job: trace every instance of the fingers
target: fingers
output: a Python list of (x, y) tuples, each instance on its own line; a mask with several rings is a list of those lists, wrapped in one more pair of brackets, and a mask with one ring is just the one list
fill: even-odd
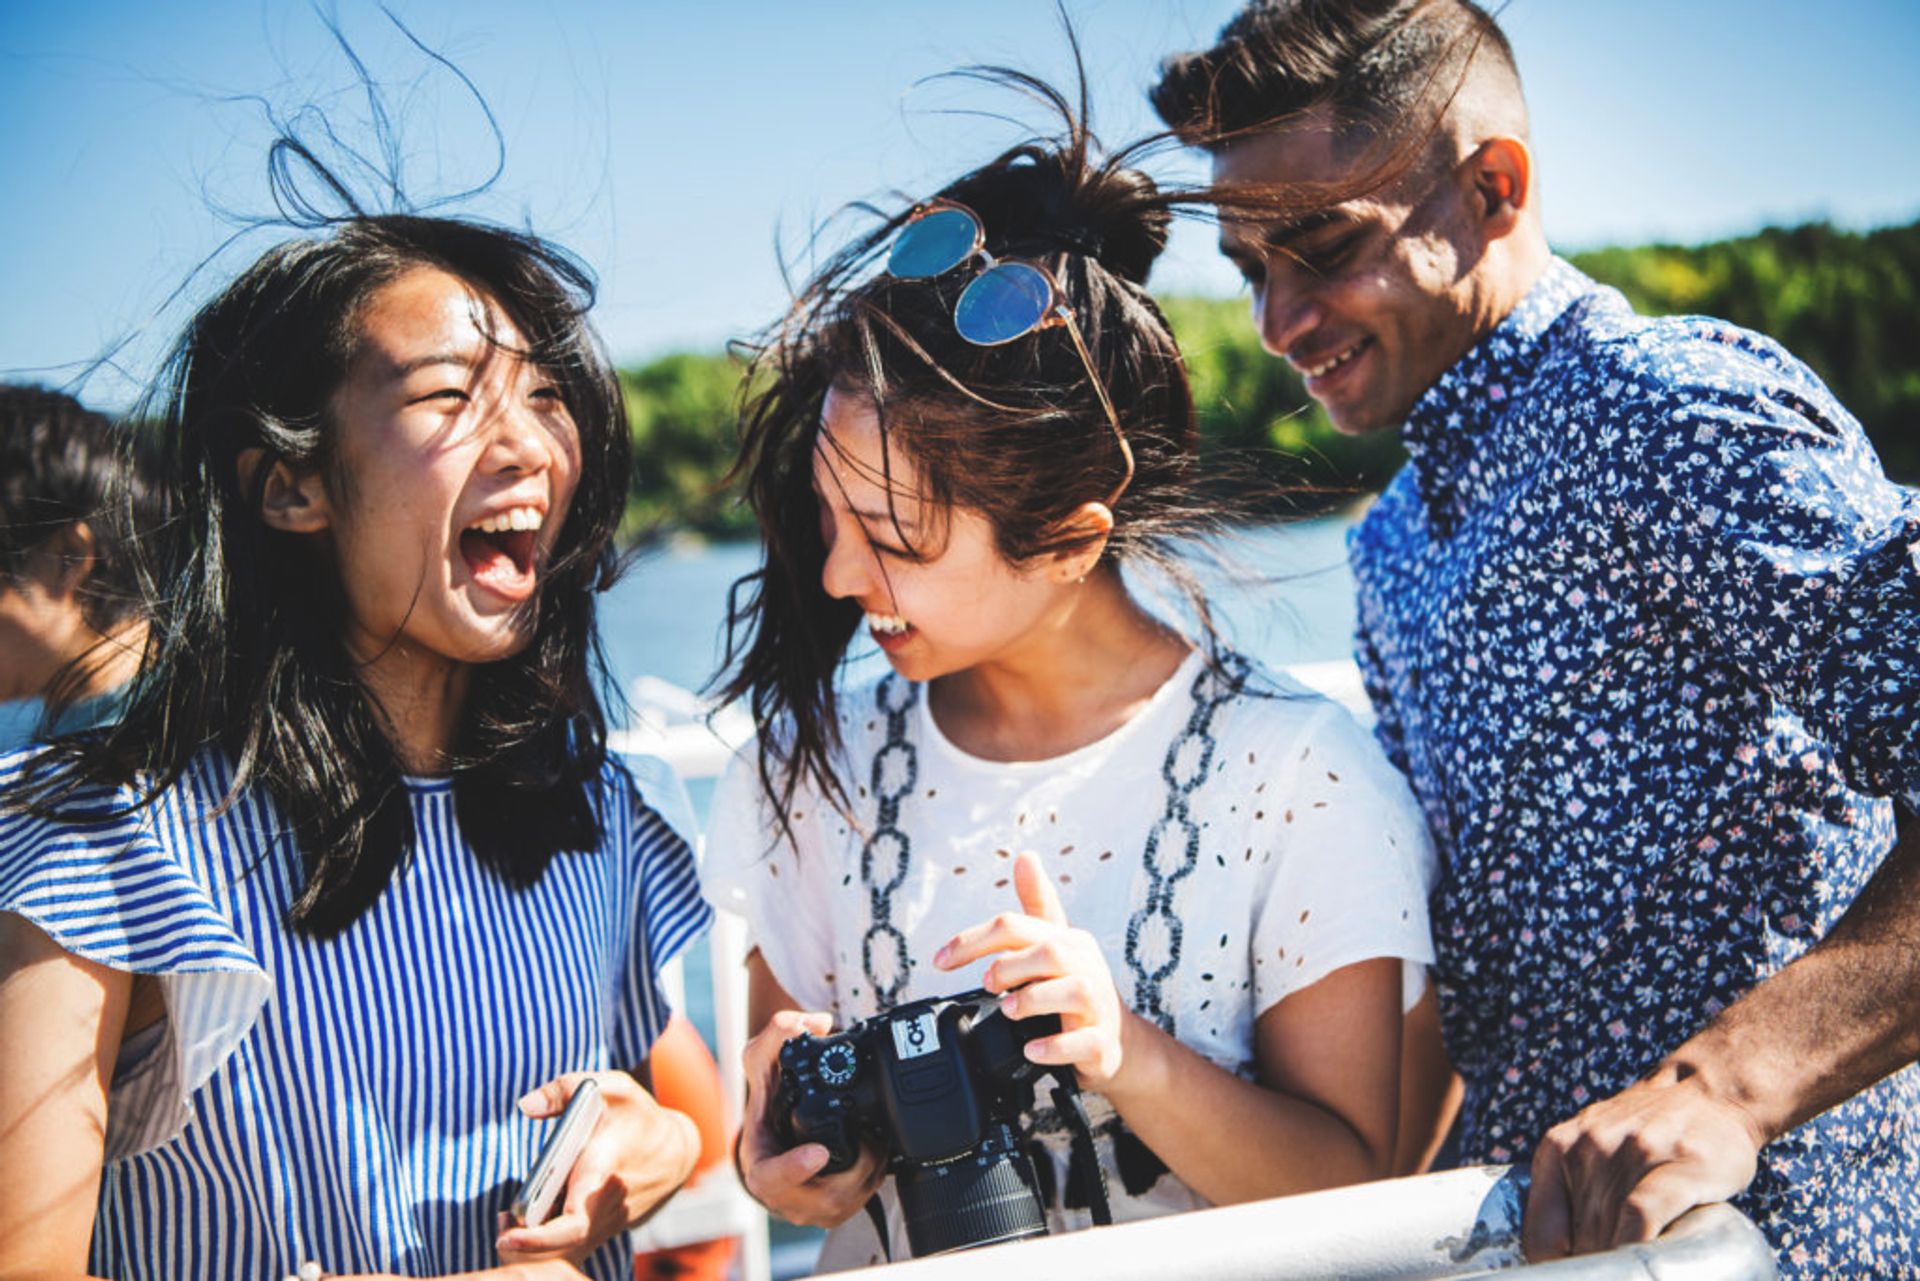
[(1522, 1240), (1525, 1257), (1531, 1263), (1567, 1256), (1571, 1250), (1571, 1217), (1560, 1149), (1551, 1132), (1537, 1150), (1531, 1168), (1531, 1183), (1523, 1224)]
[[(794, 1155), (783, 1150), (767, 1122), (766, 1111), (777, 1078), (779, 1049), (789, 1040), (802, 1034), (825, 1036), (832, 1031), (832, 1016), (826, 1012), (777, 1011), (743, 1049), (742, 1061), (747, 1088), (747, 1100), (739, 1142), (739, 1159), (743, 1172), (774, 1157)], [(812, 1150), (819, 1152), (817, 1163), (800, 1180), (810, 1177), (827, 1159), (826, 1150), (818, 1145), (804, 1145), (793, 1152)]]
[(1025, 1048), (1026, 1057), (1032, 1062), (1052, 1066), (1069, 1065), (1086, 1069), (1089, 1077), (1097, 1080), (1112, 1041), (1110, 1034), (1105, 1029), (1090, 1026), (1070, 1030), (1029, 1042)]
[(810, 1181), (827, 1163), (830, 1154), (824, 1144), (806, 1143), (785, 1151), (766, 1152), (758, 1156), (751, 1156), (743, 1152), (744, 1182), (749, 1192), (764, 1203), (784, 1199)]
[(832, 1227), (854, 1214), (877, 1189), (884, 1175), (884, 1164), (873, 1151), (864, 1147), (852, 1168), (830, 1176), (819, 1173), (829, 1157), (826, 1148), (817, 1144), (804, 1144), (793, 1149), (744, 1164), (744, 1183), (750, 1195), (786, 1220), (803, 1225)]
[(1031, 983), (1010, 993), (1001, 1001), (1001, 1009), (1011, 1018), (1020, 1019), (1053, 1014), (1085, 1020), (1095, 1016), (1093, 994), (1089, 984), (1076, 974)]
[(1026, 914), (1056, 925), (1067, 925), (1068, 920), (1055, 888), (1045, 872), (1037, 855), (1028, 850), (1018, 855), (1014, 862), (1013, 877), (1017, 894)]
[(961, 931), (934, 955), (935, 967), (945, 970), (958, 969), (993, 953), (1029, 947), (1047, 937), (1054, 927), (1039, 919), (1021, 912), (1003, 912), (980, 924)]
[(534, 1118), (555, 1116), (563, 1112), (580, 1082), (599, 1074), (588, 1072), (573, 1072), (563, 1074), (540, 1085), (517, 1100), (517, 1105), (524, 1115)]
[[(1079, 982), (1083, 991), (1091, 995), (1092, 989), (1089, 980), (1095, 976), (1106, 977), (1108, 973), (1097, 946), (1090, 938), (1074, 930), (1053, 935), (1030, 947), (1007, 953), (995, 961), (982, 976), (982, 986), (993, 992), (1005, 992), (1058, 979), (1071, 978)], [(1050, 1012), (1036, 1006), (1028, 1006), (1023, 995), (1012, 1017), (1027, 1017), (1032, 1013)], [(1059, 999), (1066, 992), (1055, 988), (1052, 999)], [(1087, 1017), (1096, 1017), (1090, 1010)]]
[(590, 1241), (591, 1221), (584, 1210), (570, 1208), (541, 1224), (530, 1226), (510, 1226), (499, 1234), (496, 1240), (496, 1249), (502, 1259), (508, 1262), (529, 1262), (541, 1259), (562, 1257), (586, 1246)]
[(1751, 1181), (1765, 1137), (1741, 1108), (1714, 1097), (1696, 1077), (1680, 1078), (1656, 1074), (1547, 1131), (1536, 1154), (1523, 1242), (1529, 1260), (1586, 1253), (1653, 1238), (1691, 1208), (1732, 1197)]
[(743, 1064), (750, 1081), (757, 1076), (769, 1073), (777, 1063), (780, 1050), (785, 1042), (802, 1034), (825, 1036), (832, 1031), (832, 1016), (826, 1012), (782, 1010), (773, 1014), (764, 1027), (747, 1042), (743, 1054)]
[(1028, 850), (1015, 857), (1013, 879), (1022, 911), (1001, 913), (988, 921), (959, 933), (934, 956), (935, 967), (946, 970), (958, 969), (991, 953), (1030, 946), (1053, 930), (1070, 924), (1054, 886), (1036, 855)]

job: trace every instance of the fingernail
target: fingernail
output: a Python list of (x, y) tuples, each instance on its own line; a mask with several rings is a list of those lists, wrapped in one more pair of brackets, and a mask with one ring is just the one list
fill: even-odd
[(943, 968), (947, 966), (949, 956), (952, 950), (952, 945), (950, 943), (941, 947), (935, 954), (933, 960), (936, 967)]

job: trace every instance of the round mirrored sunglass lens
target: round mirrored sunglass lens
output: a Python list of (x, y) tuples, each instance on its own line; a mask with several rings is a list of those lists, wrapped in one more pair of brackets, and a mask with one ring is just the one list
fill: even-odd
[(888, 273), (900, 278), (915, 279), (937, 276), (953, 268), (972, 254), (978, 237), (978, 225), (970, 214), (960, 209), (945, 208), (934, 210), (911, 223), (898, 234), (888, 257)]
[(1000, 263), (979, 275), (963, 292), (955, 308), (954, 323), (962, 337), (978, 345), (995, 345), (1016, 339), (1038, 327), (1052, 305), (1052, 289), (1046, 277), (1034, 267), (1021, 263)]

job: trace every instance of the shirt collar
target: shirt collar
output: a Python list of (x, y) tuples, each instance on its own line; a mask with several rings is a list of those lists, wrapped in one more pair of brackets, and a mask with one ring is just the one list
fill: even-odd
[(1413, 473), (1429, 518), (1438, 532), (1447, 533), (1464, 514), (1472, 497), (1468, 475), (1477, 443), (1489, 428), (1500, 421), (1540, 359), (1544, 334), (1572, 303), (1599, 288), (1590, 278), (1556, 256), (1518, 305), (1489, 333), (1453, 365), (1419, 398), (1401, 430)]

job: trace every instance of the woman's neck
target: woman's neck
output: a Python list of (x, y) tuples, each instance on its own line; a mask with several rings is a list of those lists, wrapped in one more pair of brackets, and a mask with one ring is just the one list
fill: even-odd
[(430, 776), (446, 773), (450, 766), (453, 747), (471, 678), (471, 666), (396, 642), (376, 654), (360, 658), (359, 675), (366, 690), (386, 722), (404, 770), (411, 774)]
[(1130, 595), (1116, 572), (1103, 571), (1065, 595), (1062, 605), (1003, 656), (933, 681), (929, 706), (945, 736), (970, 755), (1004, 761), (1048, 759), (1094, 742), (1119, 728), (1139, 712), (1192, 651), (1188, 641), (1142, 608)]
[(66, 704), (73, 705), (112, 692), (125, 684), (137, 674), (147, 641), (148, 625), (144, 620), (136, 618), (104, 632), (86, 631), (89, 638), (67, 657), (75, 679), (70, 688), (60, 691)]

